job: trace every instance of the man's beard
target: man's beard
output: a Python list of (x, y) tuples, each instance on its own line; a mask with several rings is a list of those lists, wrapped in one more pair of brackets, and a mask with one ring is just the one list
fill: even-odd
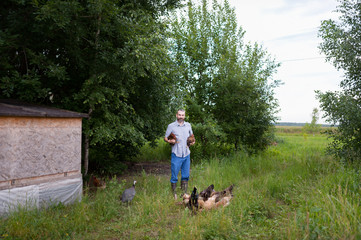
[(184, 119), (182, 118), (177, 118), (177, 121), (180, 123), (184, 122)]

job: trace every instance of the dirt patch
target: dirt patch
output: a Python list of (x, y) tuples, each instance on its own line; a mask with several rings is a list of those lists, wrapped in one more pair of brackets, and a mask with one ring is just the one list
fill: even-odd
[(171, 166), (170, 162), (129, 162), (125, 164), (127, 164), (128, 168), (122, 175), (123, 176), (135, 175), (139, 174), (143, 172), (143, 169), (147, 174), (166, 175), (170, 175), (171, 173)]

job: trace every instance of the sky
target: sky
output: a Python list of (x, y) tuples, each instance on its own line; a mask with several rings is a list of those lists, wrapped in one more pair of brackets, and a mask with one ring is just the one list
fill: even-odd
[[(265, 50), (281, 64), (273, 78), (282, 80), (283, 84), (275, 90), (275, 97), (279, 100), (280, 111), (277, 115), (280, 122), (285, 122), (310, 123), (312, 118), (312, 110), (316, 108), (320, 109), (318, 100), (316, 98), (315, 90), (326, 91), (335, 91), (340, 90), (339, 84), (343, 77), (343, 73), (338, 71), (331, 63), (325, 61), (325, 55), (320, 53), (318, 46), (323, 40), (317, 36), (322, 20), (333, 19), (337, 20), (339, 14), (335, 12), (338, 2), (335, 0), (304, 0), (300, 1), (292, 0), (229, 0), (230, 5), (234, 7), (237, 17), (238, 22), (245, 32), (245, 42), (257, 42), (263, 46)], [(327, 123), (323, 117), (322, 119), (323, 112), (321, 111), (320, 118), (318, 123)]]

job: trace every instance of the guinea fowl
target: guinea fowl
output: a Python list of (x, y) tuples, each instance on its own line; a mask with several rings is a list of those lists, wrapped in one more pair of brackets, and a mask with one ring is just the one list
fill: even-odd
[(136, 181), (135, 180), (132, 187), (125, 190), (124, 191), (122, 195), (121, 199), (123, 203), (130, 203), (133, 199), (136, 193), (135, 188)]

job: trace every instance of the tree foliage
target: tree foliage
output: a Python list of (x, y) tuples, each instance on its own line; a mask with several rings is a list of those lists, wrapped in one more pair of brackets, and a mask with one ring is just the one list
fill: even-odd
[(206, 133), (201, 131), (198, 136), (203, 144), (210, 144), (210, 139), (214, 139), (219, 143), (225, 142), (233, 144), (236, 149), (243, 146), (252, 151), (262, 149), (267, 145), (266, 132), (275, 120), (274, 114), (277, 108), (277, 103), (274, 97), (273, 89), (280, 83), (271, 79), (279, 65), (257, 44), (244, 44), (244, 31), (238, 27), (234, 9), (226, 1), (222, 4), (215, 0), (211, 2), (204, 0), (198, 6), (189, 0), (184, 14), (179, 12), (175, 15), (172, 26), (172, 48), (171, 55), (180, 68), (179, 84), (178, 88), (183, 92), (181, 96), (186, 104), (188, 113), (191, 117), (190, 122), (195, 123), (196, 128), (207, 129)]
[(275, 119), (274, 113), (277, 106), (272, 90), (279, 84), (271, 78), (278, 66), (258, 44), (245, 44), (243, 40), (244, 31), (237, 27), (235, 12), (226, 0), (222, 5), (215, 0), (210, 4), (205, 0), (198, 7), (190, 1), (186, 8), (186, 15), (174, 18), (169, 31), (165, 15), (180, 6), (181, 0), (83, 0), (59, 0), (43, 1), (5, 0), (0, 2), (0, 98), (15, 98), (30, 102), (44, 104), (65, 109), (89, 113), (89, 118), (83, 121), (84, 142), (90, 146), (90, 154), (92, 166), (102, 166), (136, 153), (141, 145), (162, 135), (176, 105), (185, 105), (197, 137), (203, 144), (208, 146), (233, 143), (236, 148), (244, 145), (250, 149), (262, 149), (266, 143), (266, 131)]
[(129, 0), (86, 0), (82, 1), (72, 0), (32, 1), (6, 0), (0, 2), (0, 97), (21, 99), (30, 102), (46, 104), (66, 109), (89, 113), (90, 118), (84, 121), (84, 132), (89, 139), (91, 149), (99, 159), (122, 159), (126, 156), (134, 153), (147, 140), (153, 140), (162, 133), (171, 99), (171, 94), (174, 83), (174, 67), (168, 56), (168, 46), (165, 35), (166, 24), (161, 19), (163, 13), (179, 4), (177, 0), (158, 1), (152, 0), (133, 1)]
[(338, 126), (337, 130), (330, 132), (334, 140), (329, 147), (330, 152), (343, 159), (349, 161), (361, 161), (361, 155), (361, 97), (361, 16), (361, 6), (360, 1), (354, 0), (339, 0), (339, 4), (336, 11), (340, 13), (339, 21), (329, 20), (323, 21), (319, 31), (319, 35), (323, 40), (320, 46), (321, 51), (326, 54), (327, 61), (332, 62), (337, 69), (342, 69), (345, 73), (344, 78), (340, 84), (342, 91), (334, 92), (329, 91), (324, 93), (318, 91), (318, 97), (321, 103), (321, 107), (325, 113), (328, 121)]
[(305, 132), (314, 134), (315, 133), (319, 133), (321, 128), (321, 125), (317, 123), (319, 119), (319, 110), (316, 108), (314, 108), (312, 112), (311, 117), (312, 118), (311, 123), (306, 123), (303, 129)]

